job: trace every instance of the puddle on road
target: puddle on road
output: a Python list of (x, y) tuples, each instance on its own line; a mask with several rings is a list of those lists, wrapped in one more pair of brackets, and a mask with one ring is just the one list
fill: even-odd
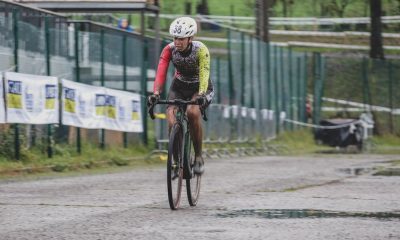
[(341, 168), (335, 169), (338, 171), (345, 174), (353, 176), (357, 176), (367, 174), (372, 172), (372, 175), (375, 176), (400, 176), (400, 168), (396, 167), (390, 167), (382, 169), (376, 168), (375, 168), (356, 167), (352, 168)]
[(258, 217), (270, 219), (288, 219), (311, 218), (366, 218), (389, 219), (400, 219), (400, 212), (350, 212), (330, 211), (326, 210), (304, 209), (245, 209), (241, 210), (230, 211), (225, 213), (217, 214), (219, 218), (220, 217), (224, 218), (245, 217)]
[(337, 169), (337, 171), (354, 176), (356, 176), (366, 174), (374, 170), (373, 168), (365, 168), (361, 167), (357, 168), (358, 167), (354, 168), (341, 168)]
[(376, 176), (400, 176), (400, 168), (388, 168), (377, 172), (372, 175)]

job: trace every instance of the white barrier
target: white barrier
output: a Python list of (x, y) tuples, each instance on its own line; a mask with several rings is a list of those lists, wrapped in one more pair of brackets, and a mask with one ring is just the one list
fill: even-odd
[[(66, 125), (80, 127), (90, 129), (105, 129), (126, 132), (143, 132), (143, 117), (141, 111), (141, 97), (139, 94), (122, 91), (78, 83), (62, 79), (62, 123)], [(60, 122), (59, 99), (58, 91), (59, 85), (57, 77), (25, 74), (10, 72), (6, 72), (0, 82), (0, 123), (44, 124), (54, 124)], [(5, 90), (5, 96), (3, 96), (3, 90)], [(7, 101), (3, 101), (6, 97)]]
[(63, 79), (62, 82), (63, 87), (62, 102), (62, 121), (64, 125), (68, 125), (90, 129), (106, 129), (127, 132), (143, 132), (141, 110), (140, 95), (132, 93), (78, 83)]
[(366, 104), (362, 103), (344, 100), (331, 98), (323, 97), (322, 100), (326, 102), (336, 103), (346, 105), (355, 107), (360, 108), (366, 109), (370, 111), (385, 112), (389, 112), (395, 115), (400, 115), (400, 109), (393, 109), (386, 107), (379, 106)]
[(38, 124), (50, 124), (59, 122), (58, 86), (57, 78), (53, 77), (34, 75), (9, 72), (4, 73), (4, 87), (7, 101), (6, 102), (6, 111), (7, 115), (6, 120), (9, 123)]
[(0, 73), (0, 79), (1, 77), (0, 82), (0, 123), (5, 123), (5, 107), (4, 103), (3, 88), (3, 79)]

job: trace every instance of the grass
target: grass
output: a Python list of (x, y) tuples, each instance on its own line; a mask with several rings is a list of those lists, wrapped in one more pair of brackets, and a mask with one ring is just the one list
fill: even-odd
[(395, 167), (400, 167), (400, 159), (398, 160), (396, 160), (392, 161), (392, 166)]
[(399, 136), (387, 134), (387, 135), (378, 136), (374, 137), (374, 142), (379, 145), (385, 146), (389, 146), (398, 147), (400, 148), (400, 138)]
[[(336, 150), (335, 148), (316, 144), (311, 130), (307, 129), (300, 130), (296, 130), (292, 132), (284, 132), (270, 143), (284, 146), (288, 149), (287, 153), (291, 155), (305, 154), (322, 153), (320, 152), (329, 153), (356, 153), (358, 152), (350, 148), (345, 151), (341, 150)], [(378, 136), (374, 136), (370, 139), (365, 142), (365, 152), (375, 154), (400, 154), (400, 138), (399, 136), (387, 134), (387, 135)]]
[(384, 154), (400, 154), (400, 137), (395, 135), (387, 134), (385, 135), (379, 136), (375, 136), (371, 139), (372, 151), (373, 153)]
[[(234, 10), (234, 15), (241, 16), (253, 16), (253, 8), (246, 4), (253, 1), (249, 0), (230, 0), (226, 1), (208, 0), (208, 7), (211, 15), (231, 15), (231, 11)], [(191, 3), (191, 13), (196, 15), (196, 4), (201, 1), (195, 0), (197, 1), (189, 0), (168, 0), (164, 1), (161, 1), (161, 12), (169, 14), (185, 14), (185, 2)]]
[(53, 158), (49, 158), (37, 149), (29, 150), (31, 151), (23, 150), (22, 153), (22, 160), (19, 161), (2, 158), (0, 158), (0, 172), (2, 177), (7, 176), (23, 175), (27, 173), (37, 173), (64, 172), (73, 172), (85, 170), (118, 167), (124, 166), (137, 167), (147, 166), (162, 163), (161, 159), (156, 157), (149, 158), (147, 157), (151, 149), (140, 146), (130, 146), (129, 148), (115, 147), (110, 147), (104, 150), (99, 149), (97, 146), (90, 144), (84, 144), (82, 148), (82, 153), (78, 154), (73, 146), (58, 146), (58, 151)]
[(284, 145), (288, 149), (290, 149), (289, 154), (308, 154), (331, 149), (325, 146), (317, 145), (314, 140), (312, 132), (308, 129), (302, 129), (300, 130), (296, 130), (292, 132), (287, 131), (278, 136), (278, 137), (270, 143), (273, 144)]
[[(232, 15), (233, 10), (233, 15), (240, 16), (254, 16), (254, 11), (252, 4), (256, 1), (252, 0), (230, 0), (226, 1), (214, 0), (208, 0), (208, 7), (211, 15)], [(293, 3), (288, 10), (288, 17), (306, 17), (321, 16), (321, 10), (319, 3), (329, 1), (305, 0), (300, 1), (292, 1)], [(191, 13), (196, 15), (196, 6), (201, 0), (166, 0), (161, 2), (161, 9), (162, 13), (173, 14), (185, 14), (185, 3), (187, 2), (191, 3)], [(360, 17), (369, 16), (369, 2), (364, 0), (351, 0), (345, 9), (344, 17)], [(397, 1), (389, 0), (382, 0), (382, 10), (387, 15), (399, 15), (400, 13), (399, 3)], [(281, 17), (284, 15), (283, 10), (283, 6), (281, 1), (276, 1), (276, 3), (272, 10), (272, 14), (277, 17)], [(336, 2), (342, 2), (341, 0)]]
[[(5, 178), (27, 176), (35, 176), (61, 174), (60, 176), (69, 175), (79, 173), (92, 173), (114, 171), (118, 171), (118, 169), (127, 169), (120, 167), (137, 168), (155, 166), (165, 163), (165, 155), (155, 155), (149, 159), (149, 154), (153, 148), (153, 146), (146, 147), (138, 145), (130, 146), (128, 148), (118, 147), (108, 147), (104, 150), (99, 149), (98, 145), (88, 144), (84, 144), (82, 148), (82, 154), (77, 154), (75, 146), (68, 145), (57, 146), (54, 157), (50, 159), (37, 147), (29, 150), (23, 149), (21, 153), (22, 160), (19, 161), (2, 158), (0, 158), (0, 179)], [(334, 148), (316, 144), (312, 133), (310, 129), (302, 129), (289, 132), (284, 132), (268, 144), (271, 146), (282, 147), (283, 151), (279, 154), (290, 155), (294, 155), (311, 154), (324, 152), (328, 153), (343, 153), (343, 151), (338, 151)], [(373, 146), (368, 149), (368, 153), (385, 154), (400, 154), (400, 137), (393, 135), (374, 136), (369, 142)], [(400, 165), (400, 160), (393, 164)], [(345, 153), (352, 153), (346, 150)]]

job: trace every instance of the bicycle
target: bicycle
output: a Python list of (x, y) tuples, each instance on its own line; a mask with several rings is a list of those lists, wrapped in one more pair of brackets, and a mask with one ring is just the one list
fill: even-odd
[[(166, 104), (179, 106), (175, 115), (176, 121), (170, 131), (168, 148), (167, 169), (167, 177), (168, 197), (170, 208), (174, 210), (178, 209), (180, 204), (183, 178), (186, 180), (187, 195), (190, 206), (196, 206), (199, 198), (201, 181), (201, 175), (195, 174), (193, 170), (195, 157), (193, 153), (194, 151), (192, 140), (189, 131), (189, 123), (186, 114), (186, 109), (187, 105), (199, 105), (195, 100), (188, 101), (180, 99), (173, 100), (161, 100), (149, 107), (149, 114), (152, 119), (154, 119), (154, 108), (156, 104)], [(203, 119), (207, 121), (206, 111), (200, 107)]]

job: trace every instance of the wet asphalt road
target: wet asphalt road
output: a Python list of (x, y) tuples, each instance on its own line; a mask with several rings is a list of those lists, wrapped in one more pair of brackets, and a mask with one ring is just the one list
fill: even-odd
[(0, 239), (77, 239), (232, 239), (400, 239), (400, 177), (373, 176), (369, 170), (390, 165), (389, 160), (399, 160), (400, 156), (364, 155), (320, 155), (318, 156), (278, 157), (274, 156), (225, 159), (214, 159), (206, 161), (206, 172), (203, 178), (201, 194), (198, 207), (190, 207), (187, 202), (186, 195), (183, 195), (181, 209), (177, 211), (171, 211), (168, 206), (164, 167), (130, 170), (116, 173), (46, 179), (30, 181), (0, 181)]

